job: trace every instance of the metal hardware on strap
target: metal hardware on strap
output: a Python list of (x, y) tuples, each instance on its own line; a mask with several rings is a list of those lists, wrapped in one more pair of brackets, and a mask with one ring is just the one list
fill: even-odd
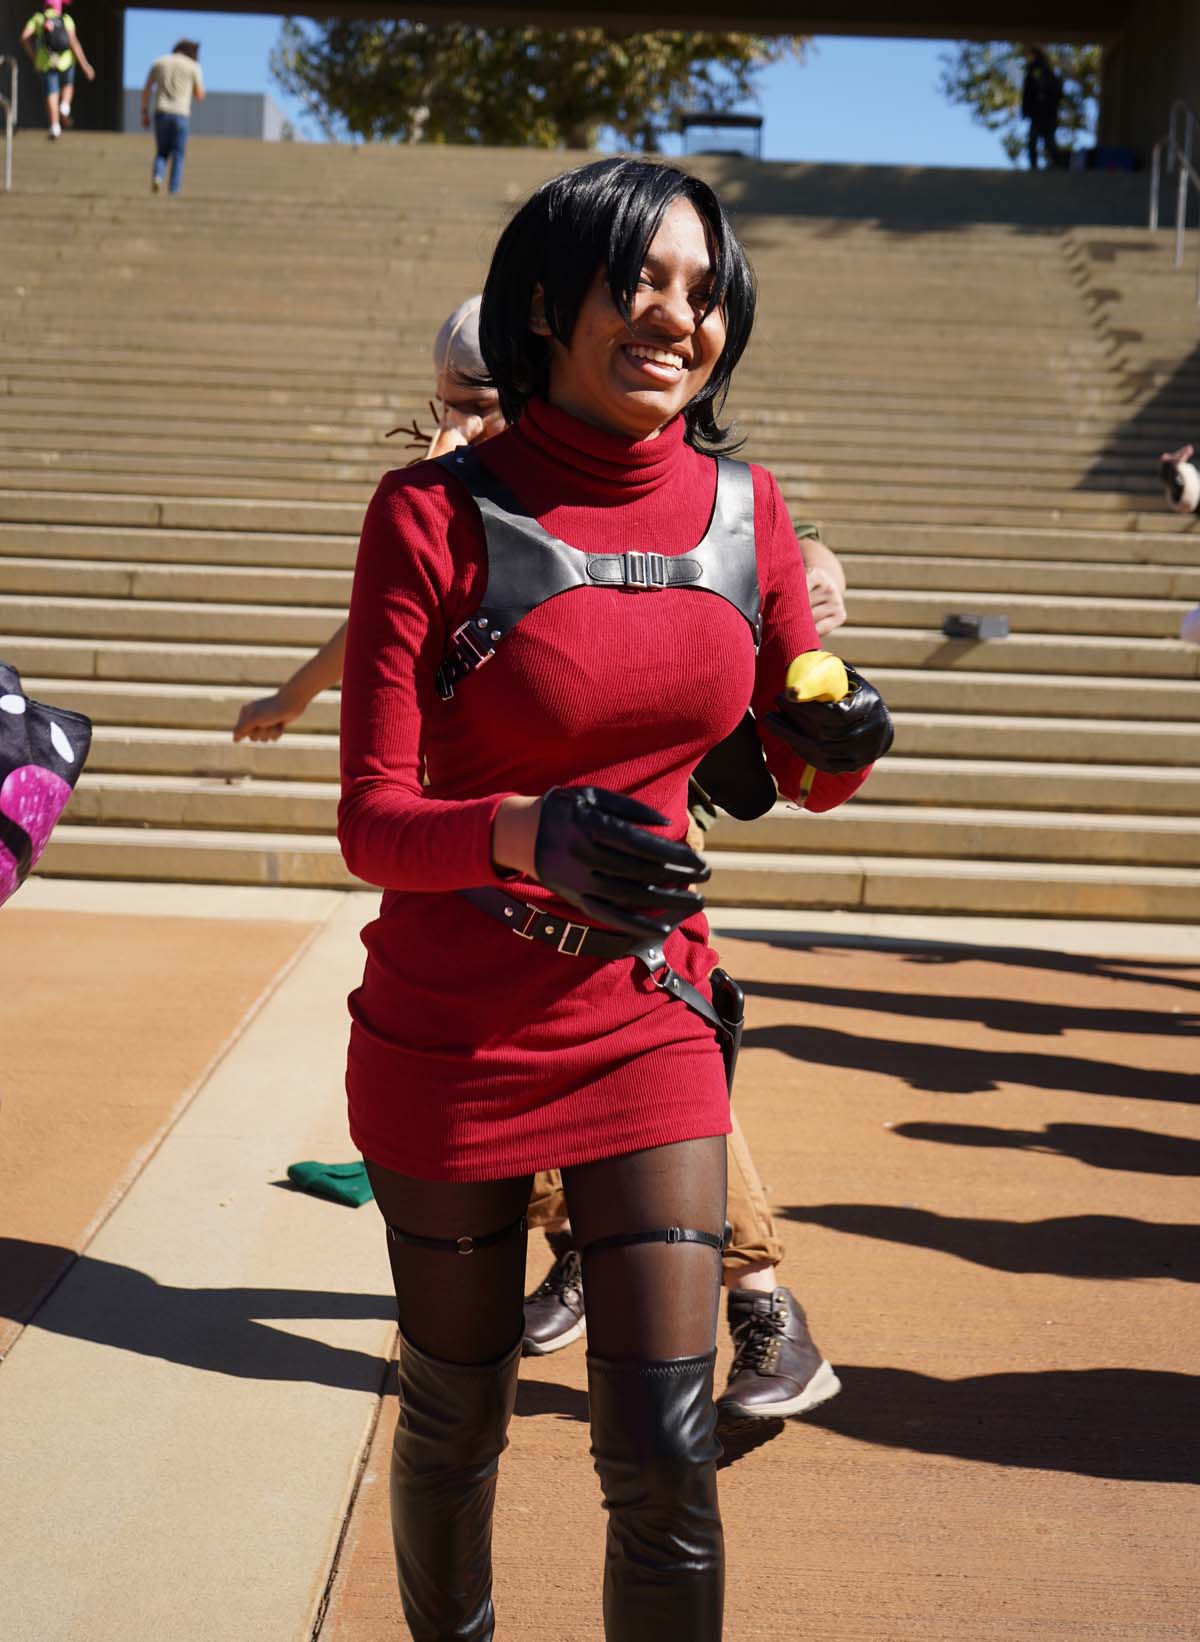
[(437, 1238), (403, 1231), (388, 1223), (387, 1232), (389, 1240), (404, 1245), (409, 1245), (435, 1252), (469, 1255), (479, 1250), (499, 1243), (527, 1229), (527, 1218), (523, 1215), (515, 1221), (495, 1232), (475, 1236), (466, 1235), (455, 1238)]
[(673, 1226), (654, 1230), (611, 1235), (596, 1239), (579, 1247), (583, 1257), (604, 1249), (657, 1243), (674, 1244), (685, 1243), (702, 1245), (723, 1253), (725, 1246), (725, 1236), (689, 1228)]
[(635, 550), (628, 550), (622, 556), (626, 586), (663, 588), (667, 585), (666, 561), (663, 555), (656, 553), (645, 553)]
[(482, 612), (462, 623), (451, 636), (446, 656), (437, 670), (435, 681), (441, 699), (449, 699), (453, 696), (455, 684), (494, 656), (497, 644), (504, 635), (503, 626), (497, 626), (490, 614)]

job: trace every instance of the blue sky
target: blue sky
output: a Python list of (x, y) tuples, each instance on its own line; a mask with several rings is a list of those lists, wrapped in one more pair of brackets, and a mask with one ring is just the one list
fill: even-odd
[[(950, 106), (937, 90), (939, 56), (946, 44), (928, 41), (860, 39), (830, 36), (817, 38), (803, 63), (787, 62), (774, 65), (763, 73), (760, 111), (764, 116), (764, 153), (766, 158), (820, 161), (1008, 166), (998, 138), (974, 123), (964, 109)], [(305, 137), (320, 134), (269, 78), (268, 58), (279, 31), (279, 18), (211, 13), (128, 10), (126, 14), (125, 84), (140, 87), (150, 62), (183, 36), (202, 42), (201, 60), (209, 90), (268, 92)]]

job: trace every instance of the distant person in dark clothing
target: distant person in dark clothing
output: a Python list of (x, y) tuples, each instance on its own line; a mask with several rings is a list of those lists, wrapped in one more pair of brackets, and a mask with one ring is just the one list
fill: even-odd
[(1062, 157), (1057, 142), (1058, 113), (1063, 91), (1063, 83), (1040, 48), (1030, 48), (1022, 91), (1021, 114), (1029, 120), (1028, 149), (1030, 169), (1037, 169), (1039, 143), (1044, 151), (1048, 167), (1060, 165)]
[(156, 60), (150, 70), (141, 95), (141, 120), (144, 127), (150, 127), (150, 96), (154, 93), (154, 125), (156, 152), (152, 170), (152, 192), (160, 193), (169, 160), (170, 166), (169, 192), (174, 195), (181, 187), (192, 101), (203, 101), (205, 90), (198, 62), (199, 43), (185, 39), (177, 42), (170, 53)]

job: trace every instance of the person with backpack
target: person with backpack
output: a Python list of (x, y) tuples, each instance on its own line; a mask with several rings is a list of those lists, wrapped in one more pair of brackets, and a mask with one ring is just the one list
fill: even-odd
[(76, 60), (89, 81), (95, 81), (95, 72), (87, 58), (72, 18), (65, 15), (64, 8), (71, 0), (46, 0), (45, 6), (28, 20), (21, 35), (21, 43), (41, 80), (45, 99), (50, 140), (59, 140), (64, 127), (72, 124), (72, 109)]
[(385, 475), (366, 513), (353, 582), (342, 693), (339, 840), (350, 872), (384, 890), (379, 915), (363, 932), (367, 966), (349, 1004), (348, 1115), (386, 1230), (400, 1326), (398, 1415), (391, 1466), (392, 1535), (401, 1595), (412, 1636), (486, 1642), (494, 1635), (490, 1544), (497, 1469), (513, 1407), (524, 1336), (525, 1215), (535, 1172), (558, 1166), (588, 1288), (588, 1373), (592, 1452), (608, 1516), (602, 1616), (608, 1642), (719, 1642), (724, 1568), (713, 1394), (735, 1012), (717, 974), (699, 891), (709, 867), (686, 843), (689, 775), (754, 709), (771, 774), (786, 797), (820, 812), (849, 798), (892, 737), (886, 707), (859, 675), (839, 701), (789, 701), (784, 687), (794, 659), (818, 648), (800, 550), (775, 479), (732, 459), (720, 409), (754, 323), (754, 278), (722, 206), (706, 182), (658, 162), (598, 161), (539, 187), (499, 236), (480, 307), (480, 346), (508, 428), (486, 443)]
[(141, 94), (141, 124), (148, 129), (151, 123), (150, 98), (154, 96), (153, 120), (156, 150), (152, 168), (151, 189), (155, 194), (161, 191), (165, 173), (169, 164), (169, 192), (176, 195), (181, 187), (189, 131), (192, 100), (202, 101), (206, 93), (198, 60), (199, 42), (183, 39), (176, 42), (171, 52), (156, 60), (151, 67)]

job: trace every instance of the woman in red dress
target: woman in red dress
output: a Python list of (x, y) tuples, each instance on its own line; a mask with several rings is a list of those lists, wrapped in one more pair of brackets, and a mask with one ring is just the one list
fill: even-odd
[(715, 1641), (721, 1635), (723, 1570), (712, 1391), (724, 1207), (728, 1089), (708, 977), (716, 961), (697, 892), (708, 867), (685, 843), (689, 773), (754, 708), (779, 791), (819, 811), (847, 798), (890, 735), (885, 708), (864, 682), (852, 707), (775, 712), (789, 661), (816, 646), (802, 557), (775, 481), (763, 470), (715, 460), (723, 395), (752, 328), (755, 290), (741, 247), (708, 185), (667, 166), (614, 159), (563, 175), (539, 189), (499, 238), (480, 315), (483, 353), (510, 428), (476, 452), (387, 474), (367, 511), (354, 580), (342, 697), (340, 842), (352, 872), (385, 890), (355, 994), (347, 1077), (351, 1128), (386, 1223), (399, 1312), (401, 1405), (391, 1469), (393, 1530), (402, 1598), (414, 1642), (485, 1642), (493, 1636), (489, 1542), (497, 1465), (514, 1399), (523, 1332), (524, 1216), (534, 1171), (558, 1165), (587, 1278), (592, 1449), (609, 1516), (603, 1611), (608, 1642)]

